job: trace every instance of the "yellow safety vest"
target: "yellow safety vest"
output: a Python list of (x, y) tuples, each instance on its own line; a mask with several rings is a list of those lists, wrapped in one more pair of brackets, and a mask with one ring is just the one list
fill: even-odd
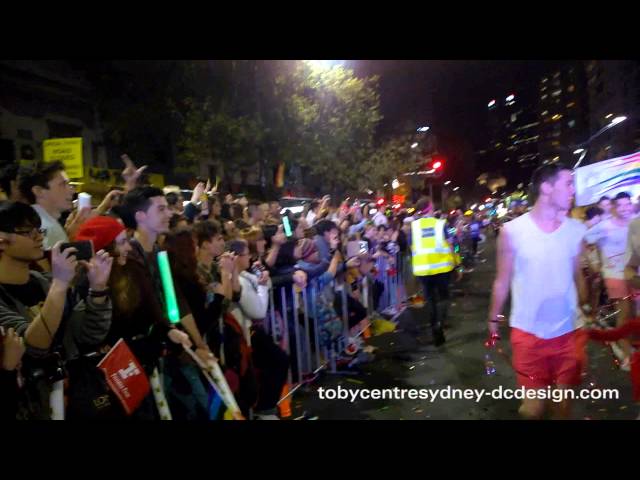
[(415, 276), (421, 276), (434, 275), (449, 272), (454, 269), (454, 259), (452, 249), (445, 237), (445, 220), (441, 220), (431, 217), (418, 219), (412, 222), (411, 226), (412, 230), (412, 262), (413, 272)]

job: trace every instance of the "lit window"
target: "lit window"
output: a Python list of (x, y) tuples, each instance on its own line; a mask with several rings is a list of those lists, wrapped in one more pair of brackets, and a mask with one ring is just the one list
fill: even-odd
[(551, 93), (552, 97), (556, 97), (560, 95), (562, 92), (562, 90), (560, 89), (559, 89), (555, 90), (555, 91)]
[(511, 123), (515, 122), (517, 119), (517, 114), (512, 114), (510, 118), (511, 118)]
[(575, 102), (571, 102), (566, 105), (567, 108), (571, 108), (575, 106)]
[(572, 84), (573, 85), (569, 85), (569, 87), (567, 89), (568, 92), (573, 92), (575, 90), (575, 86)]
[(554, 146), (558, 146), (560, 143), (561, 142), (555, 140), (550, 143)]
[(549, 97), (547, 96), (549, 95), (545, 94), (541, 96), (541, 100), (545, 100), (545, 99)]
[(562, 118), (562, 115), (560, 114), (556, 114), (551, 117), (552, 119), (552, 120), (556, 121)]
[(568, 126), (571, 128), (575, 127), (575, 120), (571, 120), (568, 122)]
[(560, 76), (560, 72), (556, 72), (553, 76), (554, 79), (558, 78)]
[(544, 116), (548, 114), (548, 111), (546, 110), (542, 112), (541, 115), (542, 116)]
[(542, 83), (544, 83), (548, 81), (548, 79), (549, 78), (545, 77), (542, 79)]

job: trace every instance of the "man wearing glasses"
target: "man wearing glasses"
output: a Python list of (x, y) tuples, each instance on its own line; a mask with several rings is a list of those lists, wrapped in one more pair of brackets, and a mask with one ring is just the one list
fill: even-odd
[[(30, 270), (30, 264), (43, 258), (44, 232), (38, 215), (30, 205), (14, 202), (0, 202), (0, 325), (6, 331), (11, 330), (24, 339), (26, 349), (22, 370), (25, 381), (25, 389), (29, 392), (26, 398), (37, 399), (39, 409), (30, 404), (24, 404), (19, 418), (40, 419), (59, 419), (64, 416), (64, 407), (61, 397), (64, 372), (59, 363), (77, 357), (81, 349), (99, 345), (104, 341), (111, 325), (111, 303), (107, 286), (113, 259), (104, 252), (98, 252), (89, 262), (76, 260), (74, 247), (61, 251), (59, 242), (53, 246), (51, 253), (52, 274), (43, 274)], [(89, 286), (89, 295), (83, 300), (74, 295), (72, 287), (77, 268), (85, 268)], [(54, 409), (55, 416), (46, 407), (48, 403), (59, 407)]]

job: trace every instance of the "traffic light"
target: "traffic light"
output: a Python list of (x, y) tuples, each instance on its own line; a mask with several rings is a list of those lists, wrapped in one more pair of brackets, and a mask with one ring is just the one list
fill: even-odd
[(445, 163), (445, 158), (439, 155), (437, 155), (432, 157), (428, 170), (433, 170), (434, 175), (435, 174), (441, 174), (444, 169)]

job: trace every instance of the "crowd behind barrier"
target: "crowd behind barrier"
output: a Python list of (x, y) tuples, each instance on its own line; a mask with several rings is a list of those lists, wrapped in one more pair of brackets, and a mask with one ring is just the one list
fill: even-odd
[[(143, 171), (124, 155), (123, 185), (89, 207), (72, 203), (75, 193), (61, 163), (41, 164), (30, 170), (4, 169), (0, 175), (0, 308), (0, 399), (0, 415), (5, 419), (96, 419), (159, 420), (275, 419), (291, 417), (291, 399), (301, 388), (325, 375), (347, 373), (375, 359), (375, 348), (369, 344), (370, 336), (394, 329), (399, 316), (419, 288), (412, 274), (410, 243), (411, 209), (384, 208), (356, 200), (335, 202), (328, 196), (313, 201), (295, 215), (282, 209), (277, 200), (260, 203), (222, 192), (205, 180), (196, 185), (189, 200), (180, 187), (155, 188), (144, 183)], [(459, 274), (472, 272), (489, 222), (456, 211), (445, 216), (451, 244), (460, 263)], [(608, 303), (598, 296), (595, 307)], [(500, 222), (492, 224), (498, 237)]]

